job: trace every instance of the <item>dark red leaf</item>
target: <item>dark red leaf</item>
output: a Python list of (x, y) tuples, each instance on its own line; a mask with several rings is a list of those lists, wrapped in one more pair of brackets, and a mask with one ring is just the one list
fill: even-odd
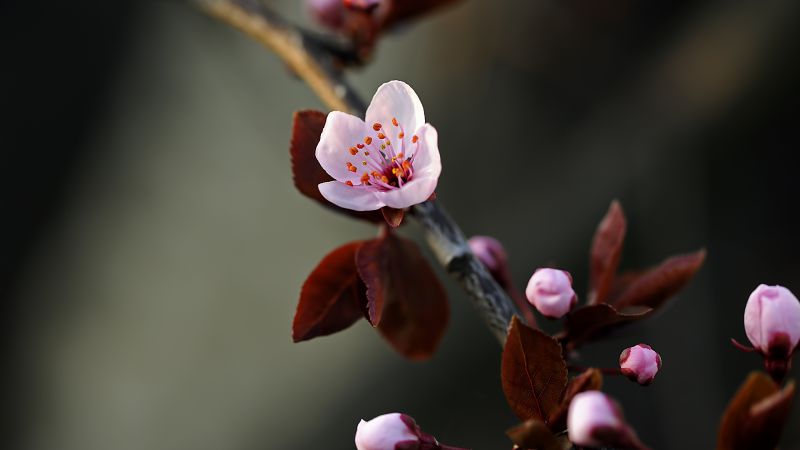
[(619, 311), (606, 303), (586, 306), (573, 310), (566, 316), (565, 327), (565, 339), (571, 347), (619, 327), (641, 319), (649, 315), (654, 309), (645, 307), (634, 307)]
[(569, 406), (573, 398), (579, 393), (592, 390), (599, 390), (602, 388), (603, 378), (599, 369), (591, 368), (585, 371), (581, 374), (572, 378), (567, 386), (560, 404), (558, 408), (551, 414), (549, 422), (550, 429), (557, 433), (566, 429), (566, 424)]
[(608, 211), (599, 224), (595, 233), (590, 254), (590, 291), (588, 297), (588, 304), (605, 303), (613, 287), (614, 279), (619, 264), (627, 226), (625, 217), (619, 202), (615, 199), (611, 204)]
[(341, 208), (327, 201), (319, 192), (318, 184), (333, 180), (321, 166), (316, 158), (315, 154), (326, 119), (326, 113), (314, 110), (303, 110), (295, 112), (294, 116), (290, 152), (294, 184), (302, 194), (336, 211), (361, 219), (376, 223), (380, 223), (384, 221), (383, 215), (378, 211), (366, 211), (362, 212)]
[(441, 7), (458, 2), (459, 0), (390, 0), (390, 9), (383, 23), (383, 26), (389, 26), (421, 16)]
[(404, 217), (405, 210), (401, 209), (397, 209), (388, 207), (384, 207), (380, 209), (386, 222), (389, 226), (393, 228), (397, 228), (401, 224)]
[(530, 419), (506, 431), (511, 441), (522, 449), (553, 450), (563, 450), (563, 446), (550, 430), (545, 423), (537, 419)]
[(515, 316), (512, 320), (502, 357), (501, 375), (503, 391), (511, 408), (522, 421), (534, 418), (546, 423), (551, 414), (558, 408), (567, 382), (567, 367), (562, 355), (562, 348), (556, 340), (540, 331), (526, 326)]
[(292, 333), (294, 343), (334, 333), (348, 327), (363, 316), (363, 310), (366, 299), (363, 292), (364, 288), (359, 280), (355, 262), (356, 253), (362, 242), (358, 241), (345, 244), (326, 255), (305, 281), (301, 290), (300, 298), (293, 322)]
[(367, 288), (369, 319), (397, 351), (409, 359), (422, 360), (432, 356), (440, 341), (449, 319), (449, 309), (445, 291), (429, 264), (417, 246), (412, 242), (389, 232), (379, 238), (364, 244), (359, 250), (356, 258), (358, 271)]
[(389, 256), (384, 237), (365, 242), (359, 249), (356, 255), (355, 262), (358, 274), (366, 286), (366, 319), (376, 328), (380, 322), (386, 297), (390, 294), (388, 285), (391, 281), (391, 275), (389, 267)]
[(629, 286), (616, 298), (611, 302), (619, 309), (631, 306), (646, 306), (654, 309), (662, 306), (664, 302), (681, 290), (693, 277), (703, 264), (707, 252), (703, 249), (693, 253), (671, 257), (666, 260), (656, 267), (647, 271), (630, 282)]
[(789, 415), (791, 404), (795, 390), (794, 382), (789, 382), (783, 390), (764, 372), (753, 372), (748, 377), (729, 404), (722, 418), (718, 435), (717, 450), (774, 449), (777, 445), (783, 428)]

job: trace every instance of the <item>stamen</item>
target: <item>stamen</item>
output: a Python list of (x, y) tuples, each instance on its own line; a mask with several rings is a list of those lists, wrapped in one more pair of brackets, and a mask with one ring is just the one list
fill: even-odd
[(357, 151), (356, 147), (351, 147), (349, 150), (350, 154), (352, 155), (356, 155), (358, 153), (358, 149)]
[(417, 143), (419, 138), (417, 137), (419, 136), (415, 135), (412, 138), (412, 143)]
[(370, 152), (369, 151), (365, 151), (364, 154), (365, 156), (369, 156), (370, 154)]
[(373, 125), (373, 129), (376, 131), (380, 130), (382, 127), (383, 126), (379, 123), (374, 123)]
[(404, 132), (401, 131), (398, 135), (399, 138), (402, 139), (404, 138)]
[(353, 185), (352, 181), (348, 180), (344, 183), (347, 185), (352, 187)]
[(393, 117), (392, 119), (392, 123), (394, 126), (398, 126), (398, 122), (396, 118)]
[(403, 152), (399, 152), (397, 155), (397, 158), (401, 160), (404, 158), (404, 154)]
[(362, 161), (362, 165), (365, 166), (367, 165), (367, 161), (365, 160), (366, 161)]
[(356, 172), (357, 170), (355, 166), (352, 163), (348, 162), (347, 163), (347, 169), (351, 172)]
[(384, 133), (380, 132), (377, 135), (378, 138), (381, 139), (385, 139), (386, 137)]
[(360, 143), (358, 143), (357, 146), (358, 149), (362, 149), (364, 148), (364, 144)]
[(365, 136), (364, 142), (366, 145), (370, 145), (372, 142), (372, 137), (368, 136), (366, 138)]
[(365, 173), (361, 176), (361, 182), (365, 184), (369, 184), (369, 174)]
[(391, 144), (390, 140), (387, 139), (385, 142), (385, 144), (390, 146)]
[(384, 150), (386, 149), (386, 145), (385, 144), (381, 144), (381, 149)]

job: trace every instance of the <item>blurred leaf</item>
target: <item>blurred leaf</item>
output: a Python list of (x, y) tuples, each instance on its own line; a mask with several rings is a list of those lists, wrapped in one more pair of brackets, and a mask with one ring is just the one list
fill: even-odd
[(794, 382), (789, 382), (783, 390), (764, 372), (753, 372), (748, 377), (729, 404), (722, 418), (718, 436), (717, 450), (732, 450), (773, 449), (777, 446), (783, 428), (789, 415), (791, 404), (795, 390)]
[(326, 114), (320, 111), (312, 110), (302, 110), (294, 113), (290, 152), (294, 185), (302, 194), (338, 212), (357, 218), (380, 224), (384, 219), (380, 211), (355, 211), (339, 207), (326, 200), (319, 191), (318, 184), (334, 180), (320, 165), (315, 154), (326, 119)]
[(400, 237), (390, 231), (381, 237), (366, 243), (357, 251), (356, 259), (358, 272), (367, 287), (368, 311), (370, 320), (399, 353), (410, 359), (421, 360), (432, 356), (440, 341), (449, 320), (449, 308), (445, 291), (429, 264), (415, 243)]
[(325, 256), (304, 282), (292, 327), (292, 335), (294, 343), (334, 333), (348, 327), (364, 315), (363, 310), (366, 299), (364, 295), (364, 287), (359, 280), (355, 262), (356, 252), (363, 242), (357, 241), (343, 245)]
[(557, 433), (566, 429), (566, 424), (569, 406), (574, 396), (579, 393), (592, 390), (598, 390), (602, 389), (603, 379), (601, 371), (595, 368), (589, 368), (581, 374), (572, 378), (566, 388), (561, 403), (557, 409), (551, 414), (549, 422), (550, 429)]
[(574, 310), (567, 314), (565, 324), (565, 339), (572, 346), (596, 337), (611, 330), (641, 319), (648, 316), (654, 309), (646, 307), (633, 307), (620, 311), (607, 304), (596, 304), (582, 307)]
[(694, 276), (701, 267), (706, 257), (706, 251), (703, 249), (696, 252), (669, 258), (656, 267), (647, 271), (631, 280), (627, 288), (615, 299), (610, 302), (620, 309), (633, 306), (646, 306), (652, 308), (659, 308), (666, 301), (682, 289)]
[(567, 367), (562, 355), (562, 348), (556, 340), (540, 331), (526, 326), (516, 316), (512, 319), (502, 357), (501, 375), (503, 390), (510, 407), (522, 421), (535, 418), (546, 423), (551, 414), (559, 406), (567, 381)]
[(461, 0), (387, 0), (390, 5), (390, 9), (384, 21), (383, 26), (388, 27), (392, 26), (398, 23), (407, 21), (429, 13), (437, 9), (447, 5), (456, 3)]
[(588, 297), (588, 304), (605, 303), (612, 289), (615, 275), (618, 268), (626, 231), (626, 220), (620, 204), (616, 199), (611, 204), (608, 211), (598, 226), (594, 236), (590, 256), (590, 291)]
[(530, 419), (525, 422), (514, 427), (506, 431), (506, 433), (513, 443), (523, 449), (552, 450), (563, 450), (562, 446), (557, 439), (544, 422), (537, 419)]

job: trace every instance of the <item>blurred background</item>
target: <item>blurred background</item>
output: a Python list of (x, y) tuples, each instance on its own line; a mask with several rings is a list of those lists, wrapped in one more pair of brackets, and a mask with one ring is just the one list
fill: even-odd
[[(352, 449), (357, 420), (403, 410), (443, 441), (480, 450), (511, 448), (503, 431), (517, 422), (504, 401), (499, 379), (500, 349), (457, 285), (447, 278), (452, 320), (437, 356), (427, 363), (410, 363), (397, 356), (364, 321), (339, 334), (294, 345), (289, 334), (301, 282), (322, 256), (340, 243), (373, 235), (373, 228), (327, 211), (294, 191), (287, 154), (293, 110), (323, 106), (273, 55), (248, 38), (181, 1), (74, 1), (4, 2), (0, 8), (3, 107), (2, 276), (7, 379), (4, 391), (10, 448), (52, 450)], [(349, 78), (366, 99), (386, 80), (401, 79), (414, 86), (439, 134), (444, 169), (437, 195), (467, 234), (491, 234), (506, 243), (520, 287), (536, 267), (551, 263), (573, 272), (578, 293), (586, 291), (589, 240), (611, 199), (620, 198), (630, 221), (622, 269), (653, 265), (669, 255), (707, 247), (710, 257), (699, 275), (665, 312), (627, 333), (584, 349), (586, 362), (614, 367), (621, 349), (645, 341), (661, 353), (665, 365), (653, 386), (644, 390), (624, 379), (607, 379), (606, 389), (619, 399), (642, 439), (656, 449), (712, 448), (721, 411), (749, 371), (760, 367), (759, 358), (734, 351), (728, 338), (744, 339), (742, 312), (749, 293), (758, 283), (782, 284), (800, 294), (800, 238), (798, 234), (798, 74), (800, 2), (790, 0), (691, 2), (615, 0), (468, 0), (386, 37), (371, 64)], [(800, 449), (800, 407), (795, 405), (781, 448)], [(270, 1), (292, 20), (309, 24), (301, 1)], [(418, 240), (419, 229), (412, 225), (403, 232)]]

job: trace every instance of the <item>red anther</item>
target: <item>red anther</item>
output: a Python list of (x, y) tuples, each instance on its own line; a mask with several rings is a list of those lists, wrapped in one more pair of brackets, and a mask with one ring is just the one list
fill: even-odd
[(380, 130), (382, 127), (383, 126), (379, 123), (374, 123), (372, 127), (376, 131)]
[(357, 151), (356, 147), (351, 147), (349, 150), (350, 154), (352, 155), (356, 155), (358, 153), (358, 149)]
[(366, 145), (370, 145), (372, 142), (372, 137), (368, 136), (366, 138), (365, 136), (364, 142)]
[(352, 181), (349, 180), (344, 183), (349, 186), (353, 186), (353, 185)]
[(412, 143), (417, 143), (419, 138), (417, 137), (419, 136), (415, 135), (412, 138)]
[(398, 126), (398, 122), (396, 118), (392, 118), (392, 123), (394, 126)]
[(380, 132), (377, 135), (378, 138), (381, 139), (385, 139), (386, 137), (384, 133)]

